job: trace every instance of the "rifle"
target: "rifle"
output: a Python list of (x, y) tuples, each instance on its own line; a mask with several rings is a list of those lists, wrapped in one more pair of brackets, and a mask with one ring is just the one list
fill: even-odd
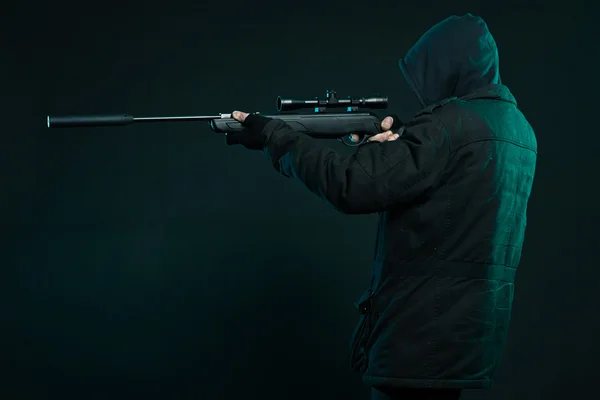
[[(286, 99), (279, 96), (277, 102), (278, 115), (264, 115), (267, 117), (280, 119), (287, 123), (294, 131), (318, 138), (336, 139), (348, 146), (357, 146), (363, 143), (370, 137), (382, 132), (381, 125), (381, 120), (377, 115), (362, 110), (367, 109), (386, 109), (388, 105), (388, 97), (378, 97), (337, 99), (335, 90), (327, 90), (325, 101), (318, 98), (310, 100), (304, 100)], [(114, 114), (110, 115), (66, 116), (47, 116), (47, 128), (118, 126), (136, 123), (190, 121), (208, 121), (211, 129), (218, 133), (238, 132), (246, 129), (241, 123), (231, 117), (231, 113), (207, 116), (136, 117), (126, 114)], [(287, 111), (312, 109), (313, 113), (298, 114)], [(330, 113), (328, 109), (345, 109), (345, 112)], [(394, 128), (401, 126), (399, 119), (394, 116)]]

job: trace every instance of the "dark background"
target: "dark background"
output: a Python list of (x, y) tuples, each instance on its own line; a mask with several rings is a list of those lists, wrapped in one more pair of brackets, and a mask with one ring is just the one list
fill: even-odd
[(502, 79), (511, 89), (537, 132), (540, 152), (538, 170), (529, 210), (529, 226), (517, 283), (514, 317), (506, 350), (493, 390), (466, 392), (464, 399), (564, 399), (587, 394), (600, 376), (597, 365), (600, 348), (598, 271), (592, 261), (595, 233), (595, 189), (582, 191), (598, 161), (590, 156), (599, 142), (595, 135), (579, 140), (577, 134), (593, 128), (581, 115), (581, 107), (593, 94), (590, 82), (581, 83), (594, 41), (565, 9), (538, 2), (433, 1), (241, 3), (211, 2), (116, 3), (46, 2), (2, 6), (2, 125), (1, 148), (2, 310), (0, 349), (4, 368), (0, 384), (3, 399), (62, 399), (77, 394), (78, 398), (245, 399), (368, 399), (368, 391), (348, 366), (349, 340), (358, 316), (352, 304), (369, 283), (376, 216), (341, 216), (300, 185), (277, 174), (260, 153), (229, 147), (202, 123), (191, 123), (51, 131), (45, 128), (46, 114), (127, 112), (137, 116), (225, 113), (235, 109), (273, 113), (276, 95), (306, 98), (321, 96), (332, 87), (342, 96), (389, 95), (392, 112), (408, 119), (414, 110), (412, 94), (406, 91), (396, 62), (429, 27), (452, 14), (473, 13), (485, 18), (500, 48)]

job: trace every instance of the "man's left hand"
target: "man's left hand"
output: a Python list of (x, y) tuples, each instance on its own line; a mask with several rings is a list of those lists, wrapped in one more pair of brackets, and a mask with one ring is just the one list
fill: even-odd
[(244, 122), (249, 115), (249, 114), (244, 112), (238, 111), (233, 111), (232, 114), (232, 118), (233, 118), (242, 123)]
[(271, 120), (271, 118), (264, 117), (257, 114), (251, 114), (239, 111), (232, 111), (232, 118), (240, 122), (246, 129), (242, 131), (229, 133), (226, 134), (226, 143), (229, 145), (234, 145), (239, 144), (251, 150), (262, 150), (266, 145), (269, 139), (268, 135), (264, 133), (264, 128)]

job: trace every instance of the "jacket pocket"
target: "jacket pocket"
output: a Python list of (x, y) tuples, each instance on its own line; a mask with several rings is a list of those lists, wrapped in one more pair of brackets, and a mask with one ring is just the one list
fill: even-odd
[(367, 343), (370, 337), (372, 328), (372, 307), (373, 291), (368, 289), (355, 304), (361, 316), (358, 324), (353, 334), (351, 342), (351, 348), (350, 361), (351, 367), (355, 372), (364, 373), (366, 370), (368, 365), (367, 350), (366, 352)]

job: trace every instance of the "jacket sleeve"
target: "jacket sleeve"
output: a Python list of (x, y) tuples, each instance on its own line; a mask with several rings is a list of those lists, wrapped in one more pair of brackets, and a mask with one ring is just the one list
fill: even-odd
[(360, 146), (356, 152), (349, 156), (341, 156), (334, 151), (321, 146), (323, 142), (300, 133), (295, 132), (284, 122), (276, 119), (269, 122), (264, 129), (270, 137), (264, 151), (277, 170), (284, 175), (298, 179), (311, 191), (322, 198), (339, 211), (349, 214), (366, 214), (384, 211), (396, 204), (409, 201), (429, 188), (441, 174), (449, 153), (449, 140), (448, 133), (440, 119), (430, 112), (416, 117), (408, 123), (399, 139), (386, 142), (371, 142)]

